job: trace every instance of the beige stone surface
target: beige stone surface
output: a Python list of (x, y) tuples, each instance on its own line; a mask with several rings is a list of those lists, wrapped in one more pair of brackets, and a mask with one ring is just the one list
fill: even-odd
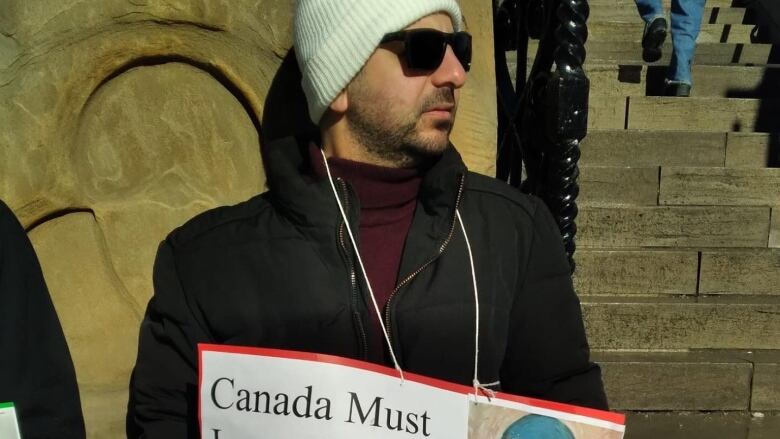
[(659, 169), (655, 167), (580, 167), (580, 194), (577, 203), (582, 206), (609, 206), (632, 205), (657, 205), (658, 199)]
[(722, 133), (702, 133), (679, 131), (669, 131), (663, 132), (635, 130), (591, 130), (581, 144), (582, 154), (580, 161), (581, 166), (647, 167), (652, 166), (723, 166), (725, 153), (726, 135)]
[[(635, 20), (620, 22), (593, 22), (588, 24), (588, 37), (590, 41), (599, 41), (622, 42), (626, 41), (637, 42), (641, 42), (644, 28), (644, 23), (641, 19)], [(752, 25), (737, 24), (733, 25), (715, 24), (703, 24), (697, 40), (698, 43), (717, 43), (721, 42), (732, 43), (751, 43), (751, 31), (756, 26)]]
[[(773, 66), (747, 66), (695, 65), (691, 68), (694, 86), (691, 91), (692, 97), (780, 97), (780, 91), (771, 86), (780, 72), (780, 68)], [(648, 81), (653, 81), (650, 92), (660, 93), (664, 76), (665, 66), (650, 67), (646, 65), (625, 63), (606, 63), (586, 65), (586, 71), (591, 82), (591, 95), (630, 96), (645, 96), (648, 92)], [(508, 57), (509, 66), (514, 66), (514, 57)], [(608, 28), (613, 23), (604, 23), (604, 27)], [(651, 80), (647, 75), (656, 75)]]
[(697, 206), (661, 206), (659, 207), (627, 207), (615, 208), (585, 207), (580, 211), (578, 226), (578, 244), (583, 247), (766, 247), (769, 231), (769, 208), (755, 207)]
[(172, 63), (156, 66), (135, 68), (110, 81), (93, 96), (83, 113), (77, 137), (80, 148), (73, 159), (83, 194), (95, 211), (106, 238), (112, 261), (121, 279), (139, 305), (145, 306), (152, 289), (150, 278), (152, 262), (159, 242), (172, 230), (196, 214), (214, 206), (238, 203), (260, 192), (264, 185), (257, 130), (237, 99), (209, 75), (203, 71), (182, 63)]
[(685, 412), (674, 411), (670, 412), (628, 412), (626, 439), (706, 439), (716, 438), (741, 439), (775, 439), (780, 433), (780, 416), (773, 413), (768, 413), (760, 417), (744, 411), (730, 412), (717, 411), (713, 412), (686, 411)]
[[(768, 44), (714, 43), (703, 43), (697, 45), (695, 62), (700, 64), (737, 65), (758, 65), (767, 64), (772, 46)], [(638, 64), (643, 63), (641, 42), (622, 42), (588, 41), (585, 46), (588, 52), (585, 64), (603, 64), (607, 61), (624, 64)], [(671, 43), (668, 39), (662, 48), (662, 57), (657, 61), (650, 64), (661, 65), (669, 65), (672, 49)], [(538, 41), (532, 40), (529, 44), (529, 56), (535, 56), (538, 46)]]
[(631, 97), (629, 103), (628, 129), (660, 130), (695, 130), (715, 132), (768, 132), (773, 129), (770, 120), (776, 119), (780, 112), (780, 100), (739, 99), (735, 98), (688, 98), (684, 99), (665, 97)]
[[(26, 227), (36, 226), (31, 235), (43, 261), (44, 271), (75, 359), (89, 438), (123, 437), (129, 371), (134, 363), (139, 321), (151, 293), (151, 269), (157, 245), (171, 230), (198, 213), (216, 206), (240, 202), (262, 191), (265, 179), (260, 155), (263, 114), (291, 113), (289, 101), (281, 100), (283, 108), (265, 108), (268, 91), (292, 43), (291, 35), (293, 2), (266, 0), (173, 0), (130, 2), (123, 0), (5, 0), (0, 10), (0, 127), (0, 150), (0, 197), (8, 203)], [(496, 116), (491, 5), (468, 0), (462, 2), (468, 28), (474, 34), (475, 56), (468, 84), (464, 89), (453, 141), (471, 169), (491, 175), (495, 165)]]
[(769, 164), (770, 150), (771, 134), (759, 133), (728, 133), (726, 152), (726, 167), (755, 168), (765, 168)]
[(780, 413), (776, 412), (760, 412), (753, 416), (750, 421), (748, 433), (748, 439), (774, 439), (780, 435)]
[(589, 130), (618, 130), (625, 128), (627, 98), (622, 96), (592, 96), (589, 101), (588, 126)]
[(583, 311), (590, 347), (595, 350), (665, 350), (696, 349), (780, 349), (780, 340), (777, 336), (780, 330), (780, 297), (749, 298), (745, 297), (721, 299), (712, 298), (610, 297), (583, 297)]
[[(125, 2), (76, 3), (71, 10), (64, 4), (41, 31), (35, 31), (39, 18), (36, 12), (44, 2), (19, 2), (10, 18), (18, 18), (6, 26), (17, 25), (15, 36), (23, 49), (11, 67), (0, 72), (0, 81), (7, 84), (0, 93), (11, 104), (0, 109), (0, 121), (19, 128), (0, 134), (0, 143), (15, 161), (4, 160), (0, 189), (3, 196), (27, 225), (56, 210), (87, 204), (76, 165), (81, 149), (80, 129), (92, 104), (135, 66), (154, 65), (176, 60), (208, 73), (216, 87), (226, 83), (244, 103), (241, 111), (255, 117), (261, 113), (264, 94), (287, 42), (277, 40), (287, 27), (283, 22), (272, 32), (257, 22), (257, 34), (240, 20), (246, 18), (257, 20), (263, 19), (243, 3), (221, 10), (197, 11), (197, 5), (179, 5), (184, 11), (153, 6), (137, 7)], [(189, 15), (205, 14), (214, 21), (207, 26), (188, 24), (186, 20), (204, 19)], [(117, 136), (127, 124), (125, 120), (118, 118), (110, 122), (117, 125)], [(188, 85), (180, 81), (177, 88), (167, 95), (181, 93)], [(200, 125), (200, 120), (192, 120), (178, 130)], [(122, 8), (139, 9), (143, 11), (120, 14)], [(231, 25), (242, 30), (233, 35), (227, 30)], [(280, 7), (267, 8), (267, 13), (279, 12)], [(228, 11), (237, 12), (239, 16), (223, 16)], [(48, 9), (39, 11), (45, 21)], [(205, 98), (209, 98), (209, 90), (203, 90)], [(77, 17), (75, 25), (67, 20)], [(66, 30), (57, 34), (58, 26)], [(222, 113), (227, 120), (232, 114)]]
[[(52, 298), (70, 348), (80, 388), (86, 389), (81, 399), (83, 407), (96, 407), (111, 394), (112, 410), (104, 410), (103, 415), (85, 410), (85, 420), (91, 436), (98, 437), (97, 432), (109, 425), (118, 426), (122, 422), (127, 399), (126, 389), (135, 358), (138, 329), (142, 313), (108, 261), (110, 257), (105, 239), (95, 218), (90, 212), (75, 212), (46, 222), (33, 230), (30, 236), (41, 263)], [(111, 435), (115, 437), (119, 430), (113, 429)], [(117, 391), (124, 388), (122, 393), (117, 397)]]
[(748, 250), (740, 251), (734, 250), (712, 251), (706, 250), (702, 252), (700, 273), (699, 290), (700, 294), (739, 294), (756, 295), (760, 294), (775, 295), (780, 295), (780, 249), (764, 249), (760, 250)]
[(629, 96), (644, 95), (646, 91), (644, 79), (646, 70), (644, 66), (638, 65), (590, 65), (585, 67), (586, 74), (591, 82), (590, 92), (592, 97), (597, 96), (617, 96), (624, 97)]
[(722, 205), (767, 206), (780, 205), (780, 169), (774, 168), (747, 169), (741, 168), (718, 168), (662, 167), (661, 174), (659, 204), (664, 205)]
[(474, 57), (468, 81), (462, 92), (456, 124), (451, 139), (463, 156), (464, 160), (471, 170), (491, 176), (495, 175), (497, 124), (496, 92), (493, 33), (492, 6), (478, 0), (458, 0), (462, 8), (468, 31), (472, 33), (474, 40)]
[(80, 393), (85, 420), (89, 430), (87, 436), (97, 438), (126, 438), (125, 418), (123, 415), (126, 411), (128, 396), (127, 383), (120, 386), (101, 388), (93, 388), (80, 383)]
[(776, 206), (772, 208), (771, 215), (771, 220), (769, 240), (769, 248), (780, 248), (780, 207)]
[(698, 253), (694, 251), (591, 250), (585, 249), (575, 252), (577, 269), (574, 275), (574, 282), (577, 293), (581, 295), (695, 295), (697, 290)]
[(780, 411), (780, 392), (777, 391), (780, 389), (780, 358), (776, 358), (774, 362), (763, 362), (755, 364), (755, 371), (753, 381), (753, 390), (751, 404), (751, 410), (770, 411)]
[[(589, 4), (595, 6), (622, 7), (636, 7), (634, 0), (589, 0)], [(731, 7), (735, 0), (708, 0), (706, 4), (709, 7)], [(671, 8), (672, 0), (662, 0), (663, 9), (668, 12)]]
[(614, 410), (745, 410), (750, 409), (751, 391), (751, 381), (753, 377), (753, 364), (727, 354), (717, 355), (701, 355), (694, 353), (675, 353), (653, 352), (651, 353), (595, 353), (594, 360), (601, 366), (606, 391), (609, 398), (610, 408)]
[[(590, 14), (588, 23), (616, 21), (623, 22), (638, 20), (639, 16), (635, 5), (627, 4), (620, 5), (602, 4), (590, 4)], [(713, 7), (706, 4), (702, 18), (702, 24), (740, 24), (744, 23), (747, 13), (746, 8), (732, 7), (727, 8)]]
[(695, 85), (692, 89), (692, 97), (734, 97), (743, 96), (778, 97), (780, 92), (774, 89), (772, 85), (780, 73), (780, 69), (776, 66), (733, 66), (700, 65), (692, 67), (692, 78)]

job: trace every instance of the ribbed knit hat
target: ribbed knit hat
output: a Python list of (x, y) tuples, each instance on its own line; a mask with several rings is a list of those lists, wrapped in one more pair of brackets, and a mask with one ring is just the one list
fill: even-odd
[(452, 19), (455, 30), (459, 31), (463, 29), (461, 12), (456, 0), (297, 0), (294, 28), (294, 43), (297, 60), (302, 74), (302, 87), (307, 99), (310, 117), (316, 125), (331, 103), (358, 73), (377, 47), (385, 34), (401, 30), (420, 19), (436, 12), (447, 12)]

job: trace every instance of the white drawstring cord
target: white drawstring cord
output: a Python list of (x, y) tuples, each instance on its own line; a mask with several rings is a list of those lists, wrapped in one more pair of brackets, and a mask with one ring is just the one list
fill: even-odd
[(322, 154), (326, 170), (330, 184), (348, 233), (352, 245), (367, 286), (373, 306), (378, 318), (379, 323), (388, 346), (395, 368), (399, 373), (402, 386), (404, 382), (404, 374), (398, 362), (387, 331), (383, 323), (383, 319), (366, 272), (362, 259), (351, 229), (349, 220), (343, 207), (337, 192), (324, 151), (321, 149)]
[(474, 363), (474, 372), (473, 383), (475, 399), (478, 397), (480, 389), (489, 399), (495, 396), (495, 392), (486, 387), (499, 384), (499, 382), (489, 383), (484, 385), (479, 382), (478, 375), (479, 345), (479, 301), (477, 281), (472, 250), (466, 229), (460, 213), (456, 208), (456, 215), (466, 242), (472, 276), (475, 304), (475, 340)]
[[(402, 385), (404, 381), (404, 374), (398, 362), (386, 328), (382, 323), (383, 319), (369, 280), (347, 216), (337, 192), (324, 151), (320, 150), (322, 155), (329, 181), (340, 212), (344, 220), (347, 231), (357, 259), (366, 283), (374, 309), (378, 317), (381, 329), (388, 346), (395, 368), (399, 373)], [(495, 392), (487, 387), (500, 384), (500, 381), (486, 384), (481, 384), (478, 379), (479, 341), (479, 301), (477, 281), (473, 255), (469, 239), (459, 210), (456, 207), (456, 215), (465, 239), (468, 252), (470, 267), (472, 274), (472, 279), (475, 302), (475, 344), (473, 385), (475, 390), (475, 399), (478, 397), (481, 390), (489, 399), (495, 396)]]

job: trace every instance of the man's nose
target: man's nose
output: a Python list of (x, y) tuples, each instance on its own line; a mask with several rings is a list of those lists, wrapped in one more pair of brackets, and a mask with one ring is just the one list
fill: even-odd
[(456, 89), (461, 88), (465, 83), (467, 79), (467, 73), (461, 63), (456, 56), (451, 46), (447, 45), (445, 54), (441, 64), (435, 72), (431, 76), (431, 80), (436, 87), (451, 86)]

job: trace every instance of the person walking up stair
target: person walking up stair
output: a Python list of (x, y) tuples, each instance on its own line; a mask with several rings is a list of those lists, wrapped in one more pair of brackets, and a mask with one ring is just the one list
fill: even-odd
[[(673, 51), (670, 63), (666, 76), (665, 95), (686, 97), (690, 95), (690, 91), (692, 86), (691, 67), (696, 46), (696, 41), (700, 31), (702, 18), (706, 0), (671, 0), (671, 27), (673, 46)], [(659, 60), (662, 55), (662, 47), (668, 32), (668, 26), (661, 0), (635, 0), (640, 15), (645, 22), (644, 32), (642, 42), (644, 61), (653, 62)]]

